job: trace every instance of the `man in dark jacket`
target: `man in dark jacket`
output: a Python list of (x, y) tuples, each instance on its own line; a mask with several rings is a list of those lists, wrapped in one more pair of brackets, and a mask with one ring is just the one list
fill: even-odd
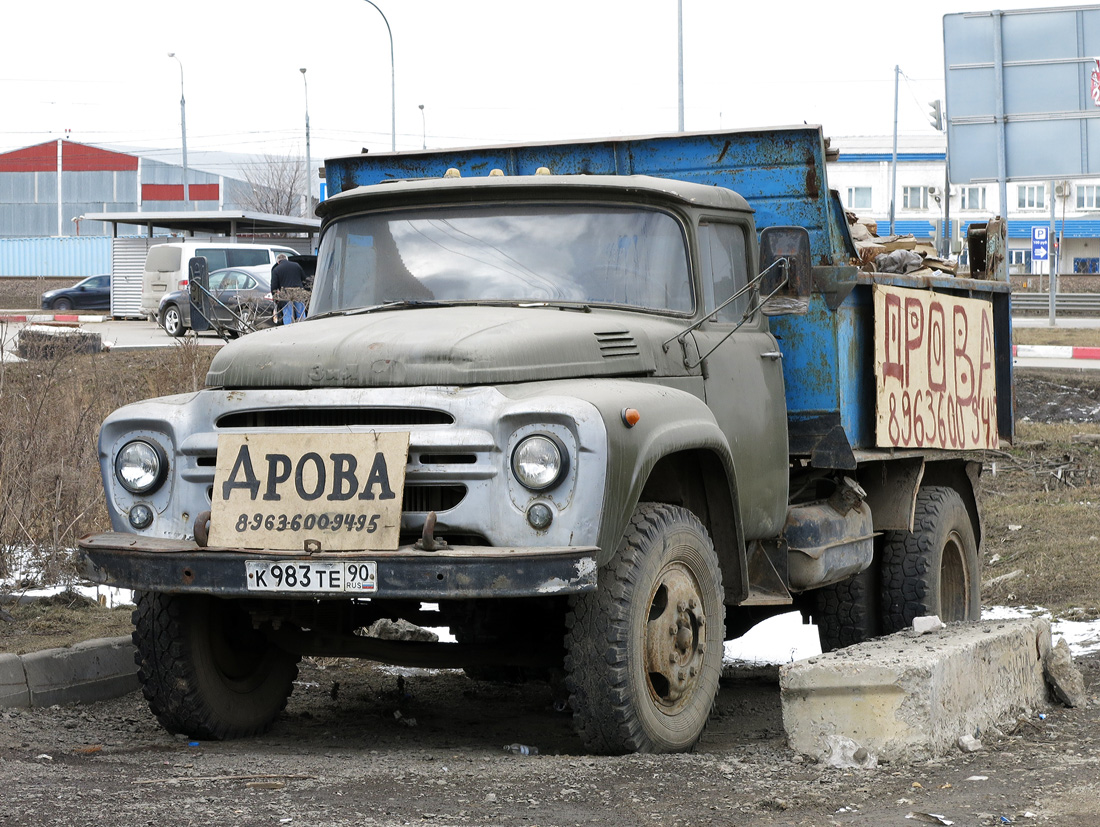
[[(285, 254), (280, 253), (271, 272), (271, 292), (276, 301), (276, 323), (287, 324), (297, 321), (304, 317), (305, 307), (304, 301), (293, 299), (294, 291), (304, 290), (305, 272), (298, 263), (288, 260)], [(283, 297), (288, 294), (279, 295), (285, 290), (290, 293), (290, 297)]]

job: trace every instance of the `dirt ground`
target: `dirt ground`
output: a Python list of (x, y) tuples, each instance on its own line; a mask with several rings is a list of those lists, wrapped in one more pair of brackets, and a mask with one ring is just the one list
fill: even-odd
[[(1093, 827), (1100, 813), (1100, 777), (1096, 772), (1100, 706), (1100, 658), (1079, 659), (1091, 692), (1086, 709), (1050, 707), (981, 734), (983, 750), (915, 764), (884, 764), (872, 770), (833, 769), (801, 758), (786, 747), (775, 672), (747, 671), (724, 680), (710, 725), (695, 752), (683, 756), (587, 757), (547, 685), (509, 686), (472, 681), (459, 672), (397, 670), (348, 661), (304, 663), (287, 710), (267, 736), (236, 742), (192, 742), (159, 729), (137, 693), (87, 707), (0, 711), (0, 822), (6, 826), (108, 824), (119, 827), (154, 824), (233, 825), (734, 825), (913, 825), (908, 813), (936, 813), (958, 825), (1024, 824)], [(538, 756), (513, 755), (503, 748), (515, 742), (538, 748)]]

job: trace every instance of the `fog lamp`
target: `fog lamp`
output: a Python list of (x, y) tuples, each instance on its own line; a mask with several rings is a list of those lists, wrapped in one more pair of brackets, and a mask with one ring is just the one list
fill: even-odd
[(553, 513), (549, 506), (544, 503), (535, 503), (529, 509), (527, 513), (527, 518), (530, 525), (537, 530), (544, 530), (548, 528), (553, 520)]
[(130, 525), (135, 529), (140, 530), (147, 528), (153, 522), (153, 511), (147, 504), (137, 504), (130, 509), (128, 517)]

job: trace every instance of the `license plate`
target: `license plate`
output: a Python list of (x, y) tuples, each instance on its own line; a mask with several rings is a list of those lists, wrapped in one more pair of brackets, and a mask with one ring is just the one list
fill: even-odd
[(372, 561), (323, 562), (305, 561), (265, 562), (246, 562), (247, 590), (287, 593), (375, 593), (377, 589), (377, 563)]

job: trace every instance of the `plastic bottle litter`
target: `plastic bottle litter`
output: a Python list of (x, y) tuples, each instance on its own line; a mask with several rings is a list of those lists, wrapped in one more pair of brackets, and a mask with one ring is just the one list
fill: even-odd
[(533, 746), (524, 745), (522, 744), (515, 743), (504, 746), (503, 751), (518, 755), (538, 755), (538, 748)]

